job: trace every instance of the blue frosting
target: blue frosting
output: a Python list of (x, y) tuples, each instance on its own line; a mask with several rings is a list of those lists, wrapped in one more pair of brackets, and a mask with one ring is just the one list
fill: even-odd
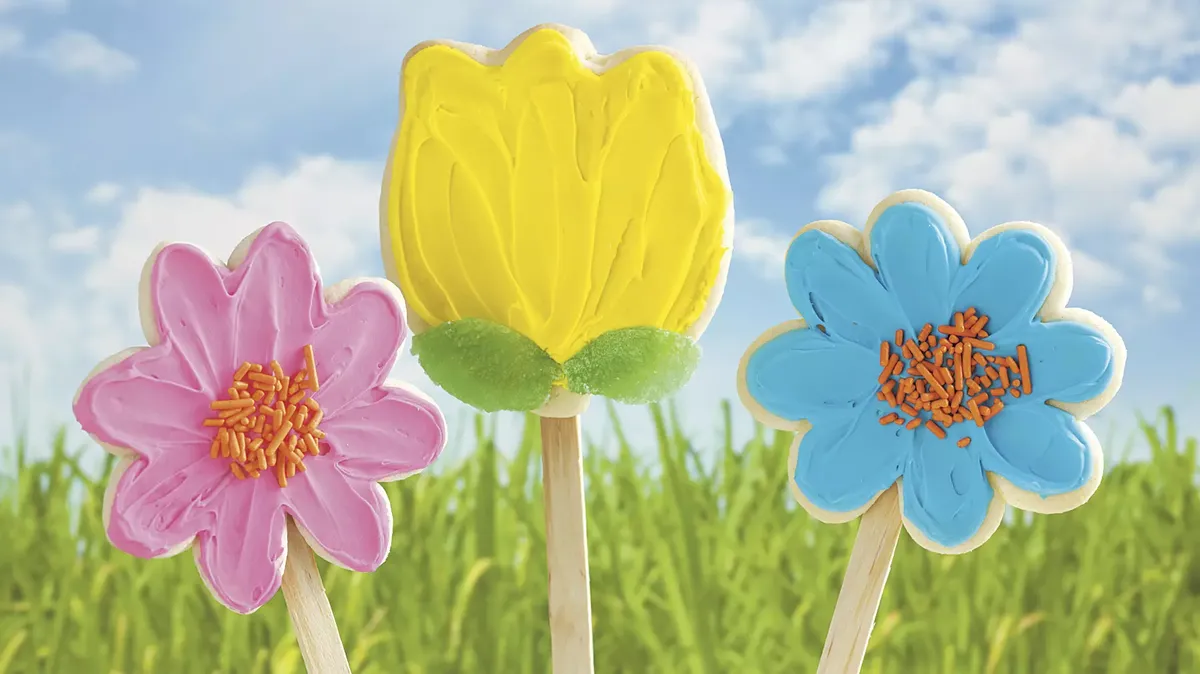
[[(747, 392), (766, 411), (788, 421), (808, 420), (813, 426), (800, 443), (794, 481), (806, 498), (821, 510), (846, 513), (860, 508), (899, 477), (904, 477), (904, 516), (931, 541), (948, 548), (961, 545), (980, 531), (994, 495), (985, 473), (998, 473), (1019, 488), (1048, 497), (1080, 489), (1091, 477), (1092, 463), (1081, 422), (1045, 401), (1080, 402), (1104, 392), (1115, 373), (1115, 347), (1092, 326), (1070, 322), (1043, 323), (1037, 315), (1055, 281), (1055, 249), (1036, 232), (1020, 229), (1004, 231), (980, 243), (966, 265), (952, 232), (933, 210), (918, 203), (902, 203), (885, 210), (870, 231), (873, 270), (854, 249), (824, 231), (809, 230), (795, 239), (787, 252), (785, 276), (790, 298), (810, 328), (783, 332), (750, 354), (745, 371)], [(971, 306), (990, 318), (987, 327), (998, 354), (1015, 355), (1017, 344), (1026, 344), (1034, 395), (1005, 400), (1005, 409), (980, 427), (972, 423), (957, 423), (944, 440), (921, 428), (913, 431), (878, 421), (894, 409), (877, 400), (880, 342), (892, 340), (897, 328), (914, 335), (927, 323), (941, 325)], [(972, 440), (965, 449), (956, 445), (964, 435)]]

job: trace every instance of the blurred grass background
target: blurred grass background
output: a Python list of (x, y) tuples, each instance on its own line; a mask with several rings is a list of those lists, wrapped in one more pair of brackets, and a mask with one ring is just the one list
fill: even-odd
[[(586, 467), (597, 672), (606, 673), (769, 674), (814, 671), (857, 525), (821, 525), (791, 504), (784, 487), (789, 436), (760, 431), (745, 447), (734, 447), (731, 432), (714, 460), (704, 460), (671, 415), (653, 406), (657, 437), (631, 444), (617, 431), (617, 446), (591, 449)], [(1171, 408), (1138, 425), (1151, 454), (1147, 462), (1117, 464), (1113, 446), (1107, 449), (1112, 467), (1097, 495), (1084, 508), (1061, 516), (1015, 517), (982, 548), (965, 556), (934, 556), (902, 536), (863, 672), (1032, 673), (1200, 671), (1200, 497), (1195, 486), (1197, 441), (1179, 437)], [(85, 471), (60, 431), (47, 460), (32, 461), (23, 441), (8, 451), (0, 494), (0, 672), (106, 673), (304, 672), (281, 597), (248, 618), (226, 611), (204, 589), (189, 554), (151, 562), (129, 557), (108, 544), (100, 521), (104, 479)], [(543, 532), (537, 420), (529, 419), (518, 450), (499, 453), (482, 418), (476, 424), (475, 448), (435, 472), (388, 486), (397, 528), (389, 560), (376, 574), (356, 574), (322, 564), (323, 575), (354, 670), (357, 674), (460, 673), (517, 674), (549, 672)]]

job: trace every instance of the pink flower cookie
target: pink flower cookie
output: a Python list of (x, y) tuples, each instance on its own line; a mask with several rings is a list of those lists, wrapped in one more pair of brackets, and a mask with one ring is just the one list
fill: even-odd
[(219, 601), (235, 612), (251, 613), (268, 601), (281, 585), (287, 548), (286, 516), (291, 516), (313, 551), (334, 564), (361, 572), (375, 571), (388, 555), (392, 526), (390, 504), (378, 482), (402, 478), (428, 467), (443, 448), (446, 436), (443, 415), (429, 398), (410, 388), (385, 383), (408, 329), (398, 292), (387, 280), (348, 280), (324, 291), (312, 253), (292, 228), (275, 222), (242, 241), (225, 266), (192, 245), (177, 243), (160, 246), (146, 263), (141, 283), (141, 322), (150, 347), (131, 348), (99, 364), (77, 393), (73, 412), (84, 430), (120, 460), (107, 486), (104, 522), (109, 539), (120, 549), (145, 559), (172, 556), (193, 545), (199, 574)]

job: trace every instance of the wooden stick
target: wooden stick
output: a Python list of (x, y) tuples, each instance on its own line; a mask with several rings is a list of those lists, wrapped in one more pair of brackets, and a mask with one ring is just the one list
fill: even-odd
[(583, 490), (583, 476), (580, 421), (578, 417), (562, 418), (542, 417), (541, 422), (542, 452), (549, 593), (549, 613), (553, 674), (594, 674), (585, 504)]
[(862, 517), (843, 583), (839, 594), (818, 668), (817, 674), (856, 674), (860, 671), (895, 551), (902, 523), (897, 486), (893, 486), (883, 493)]
[(350, 668), (330, 604), (317, 569), (313, 552), (289, 516), (288, 521), (288, 547), (287, 560), (282, 583), (282, 591), (308, 674), (351, 674)]

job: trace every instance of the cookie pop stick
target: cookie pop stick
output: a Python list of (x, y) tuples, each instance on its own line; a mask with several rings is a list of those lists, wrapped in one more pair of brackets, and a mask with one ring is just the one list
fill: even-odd
[(1084, 504), (1099, 486), (1103, 465), (1100, 443), (1083, 420), (1107, 405), (1121, 384), (1126, 355), (1122, 339), (1108, 323), (1086, 311), (1066, 307), (1072, 283), (1069, 252), (1051, 231), (1023, 221), (996, 226), (971, 241), (961, 217), (948, 205), (927, 191), (907, 190), (888, 197), (874, 209), (863, 232), (833, 220), (804, 226), (787, 250), (785, 276), (788, 292), (802, 318), (770, 329), (747, 350), (739, 370), (739, 396), (754, 416), (767, 425), (796, 432), (790, 462), (792, 494), (811, 515), (825, 522), (842, 523), (863, 516), (822, 656), (818, 672), (859, 672), (901, 526), (925, 549), (946, 554), (967, 552), (983, 544), (1000, 526), (1006, 504), (1037, 513), (1060, 513)]
[(732, 234), (732, 203), (720, 139), (698, 74), (679, 57), (658, 48), (640, 48), (603, 57), (579, 30), (549, 25), (532, 28), (501, 50), (447, 42), (424, 43), (411, 50), (403, 65), (401, 117), (383, 187), (381, 230), (385, 266), (408, 302), (415, 333), (413, 349), (431, 379), (455, 397), (483, 411), (534, 411), (541, 416), (553, 665), (557, 674), (593, 671), (579, 418), (593, 393), (628, 403), (646, 403), (672, 393), (690, 377), (698, 358), (697, 339), (716, 307), (724, 282)]
[(443, 449), (446, 433), (442, 415), (432, 401), (409, 387), (384, 383), (407, 331), (400, 296), (388, 280), (351, 280), (324, 290), (308, 247), (289, 226), (276, 222), (251, 235), (236, 248), (226, 267), (191, 245), (178, 243), (157, 247), (144, 268), (139, 299), (147, 346), (126, 350), (102, 362), (85, 380), (75, 398), (74, 414), (85, 431), (120, 460), (109, 481), (104, 508), (104, 527), (114, 546), (142, 558), (167, 557), (193, 547), (200, 576), (217, 599), (229, 609), (247, 615), (265, 604), (281, 586), (308, 671), (321, 674), (351, 671), (313, 557), (314, 552), (335, 565), (362, 572), (375, 571), (390, 550), (392, 519), (387, 496), (377, 483), (410, 475), (427, 467)]

